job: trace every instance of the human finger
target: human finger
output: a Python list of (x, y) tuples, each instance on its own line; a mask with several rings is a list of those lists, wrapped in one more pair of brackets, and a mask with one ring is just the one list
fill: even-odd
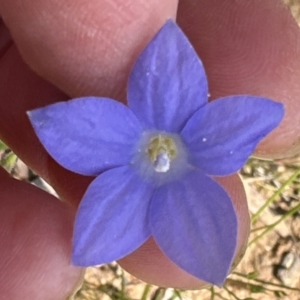
[(67, 1), (52, 0), (47, 2), (40, 0), (15, 0), (9, 1), (1, 0), (0, 5), (0, 12), (14, 39), (25, 61), (40, 75), (56, 85), (69, 95), (73, 96), (88, 95), (94, 95), (109, 96), (115, 99), (124, 99), (126, 82), (133, 62), (139, 53), (168, 18), (176, 16), (177, 0), (167, 0), (162, 2), (158, 0), (147, 1), (141, 0), (130, 1), (116, 0), (104, 1), (92, 0), (88, 2), (84, 0)]
[(207, 72), (210, 87), (211, 99), (234, 94), (247, 94), (263, 96), (276, 100), (285, 104), (285, 117), (281, 125), (264, 140), (258, 147), (255, 154), (264, 157), (285, 157), (294, 155), (300, 151), (300, 133), (298, 129), (300, 125), (300, 103), (298, 97), (300, 90), (299, 82), (300, 78), (300, 63), (299, 59), (300, 51), (300, 31), (291, 14), (281, 0), (226, 1), (218, 0), (207, 1), (203, 0), (187, 0), (179, 3), (178, 16), (178, 22), (189, 38), (202, 59)]
[(15, 180), (9, 176), (0, 168), (0, 225), (1, 229), (0, 236), (0, 266), (1, 270), (0, 279), (1, 296), (5, 299), (26, 299), (62, 300), (71, 295), (76, 287), (80, 284), (82, 277), (82, 269), (74, 267), (70, 265), (71, 240), (74, 215), (74, 210), (60, 202), (52, 196), (31, 185)]

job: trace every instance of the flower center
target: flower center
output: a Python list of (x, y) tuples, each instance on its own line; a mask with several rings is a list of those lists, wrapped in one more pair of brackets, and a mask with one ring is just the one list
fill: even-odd
[(186, 172), (190, 170), (190, 165), (188, 161), (188, 150), (179, 134), (160, 131), (149, 131), (151, 130), (143, 132), (139, 140), (133, 149), (133, 155), (130, 163), (132, 167), (136, 169), (141, 177), (151, 183), (160, 186), (174, 180), (181, 178)]
[(153, 164), (154, 170), (159, 173), (164, 172), (162, 173), (169, 171), (171, 162), (177, 155), (177, 148), (175, 143), (172, 138), (159, 134), (151, 139), (148, 145), (147, 149), (147, 153), (150, 159), (150, 160)]

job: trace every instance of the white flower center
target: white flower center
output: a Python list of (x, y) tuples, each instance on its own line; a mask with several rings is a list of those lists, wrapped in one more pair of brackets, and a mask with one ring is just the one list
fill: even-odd
[(158, 186), (177, 179), (187, 172), (191, 167), (188, 162), (188, 152), (179, 134), (170, 133), (159, 131), (145, 131), (142, 135), (134, 151), (131, 164), (145, 180), (152, 182)]
[(164, 172), (162, 173), (169, 171), (171, 163), (171, 162), (177, 155), (177, 148), (172, 138), (164, 135), (162, 134), (158, 134), (158, 135), (153, 137), (150, 141), (147, 148), (147, 153), (154, 167), (154, 170), (159, 173)]

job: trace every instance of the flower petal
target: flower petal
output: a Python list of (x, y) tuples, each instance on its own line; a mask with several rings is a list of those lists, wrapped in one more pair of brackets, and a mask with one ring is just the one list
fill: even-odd
[(199, 168), (205, 173), (211, 175), (228, 175), (237, 171), (244, 165), (248, 158), (253, 152), (258, 143), (269, 133), (278, 126), (282, 119), (284, 114), (284, 108), (282, 104), (264, 98), (251, 96), (232, 96), (216, 100), (203, 107), (193, 115), (181, 133), (184, 141), (191, 154), (191, 163)]
[(150, 198), (153, 193), (153, 188), (142, 181), (134, 172), (130, 167), (120, 167), (103, 173), (92, 182), (85, 194), (79, 208), (75, 222), (72, 260), (75, 265), (82, 266), (88, 266), (106, 263), (122, 258), (133, 251), (140, 246), (149, 238), (150, 234), (147, 215)]
[(162, 28), (138, 58), (135, 64), (129, 79), (128, 96), (129, 106), (138, 117), (146, 129), (153, 129), (162, 130), (170, 132), (177, 132), (182, 129), (186, 122), (193, 113), (207, 102), (207, 95), (208, 93), (206, 75), (202, 64), (195, 51), (188, 40), (175, 22), (169, 20)]
[(150, 219), (152, 230), (152, 234), (157, 243), (164, 253), (176, 264), (181, 268), (196, 277), (207, 282), (214, 284), (221, 285), (227, 276), (231, 266), (236, 245), (237, 237), (237, 218), (231, 200), (225, 190), (221, 187), (212, 179), (204, 175), (199, 171), (195, 171), (190, 173), (181, 181), (171, 183), (159, 188), (155, 194), (152, 201), (150, 211)]
[(86, 98), (80, 98), (65, 102), (61, 102), (28, 112), (28, 114), (35, 131), (43, 145), (52, 157), (60, 164), (66, 168), (74, 172), (85, 175), (97, 175), (101, 172), (110, 168), (126, 164), (130, 161), (133, 149), (138, 140), (141, 133), (141, 126), (139, 122), (132, 112), (124, 105), (116, 101), (104, 98), (88, 97)]

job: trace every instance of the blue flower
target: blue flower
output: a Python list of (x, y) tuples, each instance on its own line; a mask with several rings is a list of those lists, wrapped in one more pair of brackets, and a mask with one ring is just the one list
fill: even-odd
[(137, 59), (129, 79), (128, 88), (128, 107), (111, 99), (95, 97), (80, 98), (52, 105), (29, 112), (29, 116), (35, 131), (47, 151), (59, 164), (72, 171), (80, 174), (97, 176), (88, 188), (79, 207), (74, 229), (73, 264), (80, 266), (87, 266), (107, 263), (121, 258), (133, 252), (152, 236), (162, 251), (179, 267), (198, 278), (210, 283), (222, 285), (231, 267), (237, 242), (237, 217), (229, 194), (210, 176), (222, 176), (232, 174), (240, 169), (254, 150), (259, 141), (279, 124), (284, 114), (282, 105), (264, 98), (244, 95), (226, 97), (207, 103), (208, 89), (204, 68), (188, 40), (173, 21), (168, 21)]

